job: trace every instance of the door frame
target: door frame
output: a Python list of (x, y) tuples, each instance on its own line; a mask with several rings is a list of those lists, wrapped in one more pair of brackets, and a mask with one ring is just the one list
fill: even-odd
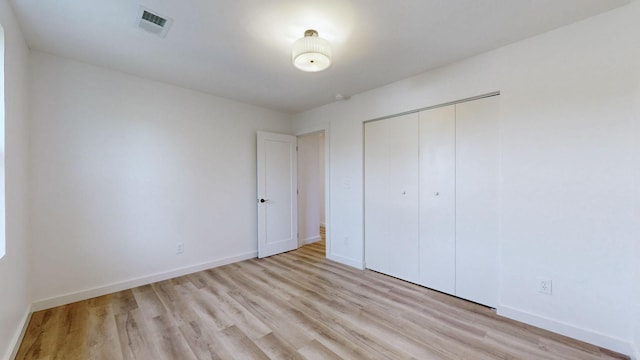
[(295, 133), (296, 138), (302, 136), (323, 132), (324, 134), (324, 188), (325, 225), (325, 242), (326, 246), (325, 253), (325, 258), (330, 258), (332, 253), (331, 250), (331, 208), (330, 201), (331, 197), (330, 186), (330, 127), (329, 122), (325, 124), (320, 124), (316, 126), (312, 126), (296, 132)]

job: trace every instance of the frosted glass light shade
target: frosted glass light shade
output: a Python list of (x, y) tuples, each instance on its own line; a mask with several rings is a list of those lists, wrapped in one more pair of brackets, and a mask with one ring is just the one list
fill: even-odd
[(324, 70), (331, 65), (331, 49), (328, 41), (322, 38), (318, 37), (318, 33), (314, 30), (307, 30), (304, 37), (298, 40), (293, 44), (292, 55), (292, 61), (295, 67), (306, 72), (316, 72)]

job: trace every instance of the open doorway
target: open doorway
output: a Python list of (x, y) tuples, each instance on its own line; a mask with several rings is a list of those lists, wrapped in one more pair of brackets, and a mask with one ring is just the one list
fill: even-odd
[(324, 131), (307, 134), (298, 136), (297, 142), (298, 146), (297, 162), (298, 180), (298, 220), (299, 246), (303, 246), (309, 244), (321, 245), (326, 252), (325, 239), (326, 241), (325, 200), (325, 135)]

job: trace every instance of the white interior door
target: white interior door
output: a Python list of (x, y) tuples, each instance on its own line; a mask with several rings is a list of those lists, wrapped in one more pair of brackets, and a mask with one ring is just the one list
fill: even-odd
[(420, 112), (420, 284), (450, 294), (455, 294), (456, 237), (455, 218), (455, 200), (456, 196), (455, 181), (455, 105), (450, 105)]
[(499, 282), (499, 220), (498, 211), (499, 201), (499, 96), (493, 96), (456, 105), (456, 272), (456, 295), (494, 308), (498, 305)]
[(367, 268), (413, 282), (419, 282), (419, 238), (418, 234), (419, 208), (418, 198), (419, 184), (419, 153), (418, 114), (414, 113), (389, 119), (366, 123), (365, 129), (365, 260)]
[(298, 248), (297, 219), (297, 170), (296, 137), (287, 135), (264, 132), (257, 132), (257, 181), (258, 243), (258, 257), (265, 257)]

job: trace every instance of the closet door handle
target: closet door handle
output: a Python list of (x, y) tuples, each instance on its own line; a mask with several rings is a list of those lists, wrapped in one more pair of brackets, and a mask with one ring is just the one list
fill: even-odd
[(261, 198), (259, 201), (260, 203), (264, 203), (269, 202), (269, 200)]

